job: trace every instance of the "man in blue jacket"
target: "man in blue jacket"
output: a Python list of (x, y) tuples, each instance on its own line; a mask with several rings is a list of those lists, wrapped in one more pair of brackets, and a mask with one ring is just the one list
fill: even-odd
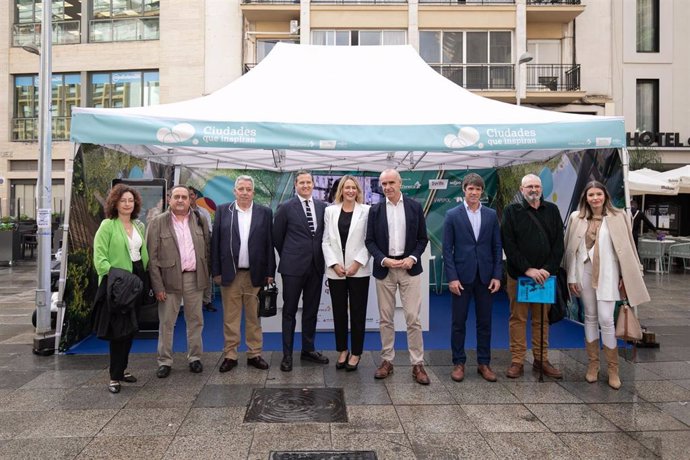
[(480, 200), (485, 187), (482, 177), (475, 173), (465, 175), (462, 185), (465, 197), (463, 203), (447, 212), (444, 224), (443, 255), (447, 280), (452, 297), (451, 349), (454, 368), (450, 375), (453, 380), (459, 382), (464, 379), (466, 356), (465, 349), (466, 321), (470, 302), (474, 297), (476, 314), (478, 373), (486, 380), (494, 383), (497, 379), (495, 372), (490, 368), (491, 350), (491, 327), (493, 294), (498, 291), (501, 285), (502, 269), (502, 247), (499, 223), (495, 210), (481, 205)]

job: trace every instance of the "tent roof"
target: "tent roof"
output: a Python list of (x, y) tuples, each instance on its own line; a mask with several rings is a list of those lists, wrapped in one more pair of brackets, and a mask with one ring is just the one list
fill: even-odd
[(208, 96), (171, 104), (124, 109), (74, 108), (71, 131), (73, 142), (106, 145), (141, 156), (157, 156), (158, 161), (199, 167), (252, 168), (291, 170), (302, 168), (380, 170), (392, 167), (403, 169), (447, 169), (491, 167), (546, 159), (565, 149), (604, 148), (624, 147), (625, 136), (623, 118), (569, 114), (517, 106), (484, 98), (465, 90), (439, 74), (423, 61), (411, 46), (328, 47), (279, 43), (259, 65), (227, 86)]
[(661, 195), (678, 195), (678, 185), (671, 184), (667, 181), (659, 179), (653, 175), (645, 173), (652, 170), (646, 170), (632, 171), (628, 172), (628, 186), (631, 195), (642, 195), (646, 194)]

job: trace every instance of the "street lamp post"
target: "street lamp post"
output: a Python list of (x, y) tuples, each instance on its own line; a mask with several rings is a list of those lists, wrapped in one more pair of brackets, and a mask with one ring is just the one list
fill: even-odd
[(36, 306), (36, 329), (33, 345), (33, 353), (41, 355), (52, 355), (55, 350), (55, 341), (54, 332), (51, 328), (51, 300), (50, 277), (51, 243), (52, 156), (52, 113), (51, 109), (52, 95), (51, 79), (52, 75), (52, 0), (43, 0), (39, 79), (39, 156), (38, 167), (39, 171), (36, 190), (37, 200), (36, 218), (37, 224), (37, 285), (35, 302)]
[(520, 106), (522, 95), (522, 79), (521, 68), (522, 64), (529, 62), (533, 60), (533, 57), (530, 53), (526, 52), (519, 57), (516, 67), (516, 105)]

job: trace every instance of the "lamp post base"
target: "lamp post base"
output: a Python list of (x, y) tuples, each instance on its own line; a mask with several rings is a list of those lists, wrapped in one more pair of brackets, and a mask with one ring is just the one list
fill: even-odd
[(46, 335), (42, 335), (34, 337), (33, 346), (32, 350), (34, 354), (41, 356), (52, 356), (55, 352), (55, 333), (51, 333)]

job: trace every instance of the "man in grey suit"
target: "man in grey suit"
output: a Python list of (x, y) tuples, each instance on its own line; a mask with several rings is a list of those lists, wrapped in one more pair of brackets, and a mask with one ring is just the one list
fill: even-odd
[(315, 349), (314, 339), (325, 265), (322, 249), (322, 240), (324, 228), (324, 214), (326, 206), (324, 202), (311, 198), (314, 186), (311, 173), (304, 171), (297, 171), (294, 183), (298, 196), (281, 204), (276, 211), (273, 229), (273, 239), (280, 258), (278, 270), (282, 277), (283, 285), (282, 335), (283, 345), (283, 358), (280, 365), (281, 371), (291, 372), (293, 364), (292, 354), (297, 311), (300, 297), (302, 297), (302, 340), (301, 359), (321, 364), (328, 364), (328, 359)]
[(202, 304), (203, 292), (210, 280), (209, 269), (209, 231), (206, 221), (191, 211), (189, 191), (185, 185), (175, 185), (169, 192), (169, 210), (157, 216), (150, 222), (147, 233), (147, 246), (149, 253), (149, 271), (152, 287), (158, 300), (159, 322), (158, 355), (158, 364), (157, 377), (166, 378), (170, 373), (173, 360), (172, 351), (173, 334), (181, 303), (184, 302), (184, 315), (187, 326), (188, 359), (190, 371), (198, 374), (204, 369), (201, 362), (203, 321)]
[(224, 359), (219, 369), (220, 373), (229, 371), (239, 364), (237, 350), (241, 340), (240, 328), (243, 305), (245, 314), (245, 339), (247, 347), (247, 364), (262, 370), (268, 369), (269, 365), (261, 356), (263, 341), (261, 323), (258, 313), (258, 292), (267, 283), (272, 283), (275, 272), (275, 256), (272, 237), (272, 228), (273, 214), (271, 209), (253, 202), (254, 192), (254, 179), (249, 175), (240, 175), (235, 181), (234, 190), (236, 201), (219, 206), (216, 212), (211, 246), (212, 264), (212, 274), (215, 283), (220, 285), (223, 304), (224, 334)]

